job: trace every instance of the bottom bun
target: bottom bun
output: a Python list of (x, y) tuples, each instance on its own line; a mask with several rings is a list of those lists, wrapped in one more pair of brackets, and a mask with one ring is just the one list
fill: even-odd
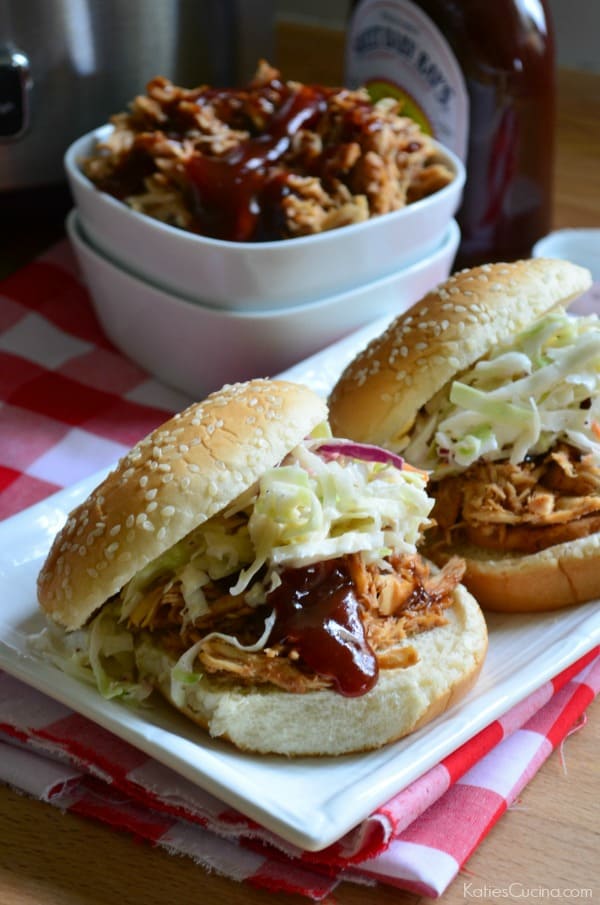
[(453, 555), (463, 557), (467, 566), (463, 581), (484, 609), (506, 612), (537, 612), (562, 608), (580, 604), (600, 597), (600, 532), (584, 538), (549, 547), (533, 554), (503, 554), (469, 545), (455, 545), (451, 549), (430, 542), (423, 552), (440, 567)]
[(251, 687), (220, 682), (206, 677), (186, 689), (185, 701), (180, 707), (172, 699), (167, 655), (154, 649), (155, 658), (143, 658), (147, 669), (149, 664), (154, 676), (148, 676), (175, 707), (214, 736), (224, 738), (243, 750), (292, 756), (307, 755), (338, 755), (378, 748), (412, 732), (442, 713), (466, 694), (477, 678), (487, 650), (487, 631), (483, 615), (476, 600), (460, 585), (455, 592), (455, 604), (447, 610), (448, 623), (413, 637), (404, 642), (417, 650), (420, 661), (404, 669), (382, 670), (374, 688), (362, 696), (350, 698), (329, 690), (294, 694), (271, 687)]

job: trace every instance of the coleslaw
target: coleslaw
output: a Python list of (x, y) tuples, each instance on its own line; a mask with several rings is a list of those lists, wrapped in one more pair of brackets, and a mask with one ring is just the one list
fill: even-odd
[(527, 457), (545, 453), (560, 439), (600, 461), (600, 395), (600, 322), (597, 316), (575, 317), (560, 309), (550, 313), (516, 336), (513, 342), (496, 347), (485, 357), (438, 393), (419, 415), (412, 433), (414, 438), (401, 450), (408, 461), (432, 472), (435, 479), (464, 470), (479, 459), (493, 461), (505, 459), (516, 465)]

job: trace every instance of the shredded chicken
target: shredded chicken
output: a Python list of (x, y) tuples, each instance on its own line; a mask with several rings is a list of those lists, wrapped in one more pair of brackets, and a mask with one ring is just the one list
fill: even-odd
[[(252, 684), (271, 684), (297, 694), (331, 686), (333, 680), (319, 675), (307, 668), (294, 645), (285, 640), (256, 652), (245, 651), (215, 633), (232, 636), (247, 647), (259, 639), (264, 629), (264, 622), (270, 611), (268, 604), (250, 608), (243, 595), (233, 596), (218, 582), (205, 589), (210, 600), (210, 612), (192, 623), (183, 621), (184, 603), (179, 582), (168, 582), (162, 588), (152, 588), (132, 613), (129, 620), (130, 628), (160, 633), (162, 645), (176, 657), (206, 637), (198, 653), (198, 663), (205, 672), (224, 681)], [(453, 557), (441, 571), (432, 574), (428, 565), (418, 554), (391, 557), (385, 570), (365, 564), (360, 553), (343, 558), (344, 567), (349, 575), (358, 601), (365, 640), (375, 655), (379, 669), (405, 668), (417, 662), (418, 654), (406, 639), (446, 623), (445, 609), (452, 604), (453, 593), (464, 573), (464, 561)]]
[(461, 540), (486, 548), (518, 551), (529, 553), (600, 530), (600, 470), (590, 455), (584, 455), (566, 444), (561, 444), (545, 455), (516, 465), (505, 462), (475, 463), (462, 474), (442, 479), (432, 490), (436, 498), (433, 517), (447, 542)]
[[(82, 170), (97, 186), (141, 212), (183, 229), (226, 238), (254, 241), (280, 239), (321, 232), (401, 208), (444, 187), (454, 176), (440, 159), (430, 139), (410, 117), (402, 116), (398, 102), (387, 98), (374, 105), (366, 92), (281, 81), (280, 73), (263, 61), (249, 87), (242, 89), (216, 89), (205, 85), (187, 90), (160, 76), (150, 80), (145, 94), (134, 98), (129, 110), (112, 116), (113, 131), (82, 163)], [(266, 210), (257, 222), (240, 214), (249, 235), (226, 235), (218, 210), (232, 202), (223, 169), (214, 178), (202, 163), (232, 162), (235, 167), (250, 147), (254, 162), (271, 139), (286, 149), (276, 153), (272, 147), (262, 169), (254, 166), (233, 175), (239, 198)], [(246, 176), (252, 181), (249, 190), (242, 186)], [(219, 196), (211, 197), (216, 181)], [(298, 119), (298, 109), (309, 112)], [(259, 187), (256, 181), (260, 172), (263, 185)]]

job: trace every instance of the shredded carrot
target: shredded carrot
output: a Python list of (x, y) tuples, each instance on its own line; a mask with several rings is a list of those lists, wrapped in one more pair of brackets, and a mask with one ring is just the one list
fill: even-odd
[[(412, 465), (405, 460), (403, 462), (402, 470), (405, 470), (417, 473), (421, 475), (425, 481), (429, 481), (429, 472)], [(599, 426), (598, 426), (600, 431), (600, 424)]]
[(592, 420), (591, 425), (592, 431), (596, 437), (596, 438), (600, 440), (600, 423), (594, 420)]

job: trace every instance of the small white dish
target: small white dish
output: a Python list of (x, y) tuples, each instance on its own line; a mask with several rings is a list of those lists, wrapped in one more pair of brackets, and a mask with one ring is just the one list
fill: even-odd
[(465, 179), (464, 165), (453, 153), (439, 145), (440, 156), (455, 174), (452, 182), (432, 195), (395, 212), (315, 235), (261, 243), (228, 242), (205, 237), (170, 226), (133, 210), (124, 203), (97, 189), (81, 170), (79, 162), (91, 153), (97, 141), (108, 135), (113, 126), (105, 126), (81, 137), (68, 148), (65, 157), (65, 168), (82, 224), (91, 243), (121, 266), (162, 288), (203, 304), (232, 309), (279, 308), (315, 300), (397, 272), (401, 266), (425, 258), (439, 245), (460, 202)]
[(590, 270), (594, 281), (600, 281), (600, 228), (569, 228), (552, 232), (537, 242), (534, 246), (532, 252), (532, 257), (559, 258), (586, 267)]
[(308, 304), (268, 311), (229, 311), (212, 309), (168, 293), (128, 272), (100, 253), (87, 241), (74, 209), (67, 218), (67, 231), (75, 251), (99, 319), (107, 335), (117, 347), (138, 364), (168, 384), (197, 398), (225, 383), (257, 376), (269, 376), (312, 354), (378, 317), (399, 314), (448, 276), (458, 246), (460, 233), (455, 221), (450, 222), (439, 245), (427, 258), (377, 281)]

